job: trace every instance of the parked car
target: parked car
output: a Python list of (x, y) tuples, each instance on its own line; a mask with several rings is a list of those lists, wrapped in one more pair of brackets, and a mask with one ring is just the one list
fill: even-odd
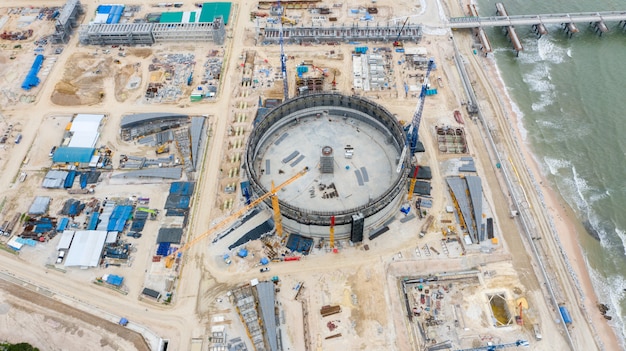
[(131, 237), (136, 238), (136, 239), (141, 238), (142, 234), (138, 232), (134, 231), (130, 231), (132, 232), (128, 232), (127, 236)]
[(268, 267), (264, 267), (260, 269), (260, 271), (261, 273), (266, 272), (267, 272), (271, 269)]

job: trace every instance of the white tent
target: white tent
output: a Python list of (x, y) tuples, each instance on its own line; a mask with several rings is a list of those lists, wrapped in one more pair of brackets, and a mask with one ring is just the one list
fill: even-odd
[(98, 266), (104, 245), (107, 235), (107, 231), (85, 231), (76, 231), (70, 248), (65, 261), (65, 266), (96, 267)]
[(73, 120), (70, 130), (73, 134), (70, 142), (68, 146), (71, 147), (82, 147), (91, 148), (95, 147), (97, 141), (99, 136), (99, 131), (100, 125), (105, 115), (85, 114), (78, 114)]
[(66, 250), (70, 248), (73, 237), (75, 232), (71, 230), (65, 230), (62, 235), (60, 240), (57, 246), (57, 250)]

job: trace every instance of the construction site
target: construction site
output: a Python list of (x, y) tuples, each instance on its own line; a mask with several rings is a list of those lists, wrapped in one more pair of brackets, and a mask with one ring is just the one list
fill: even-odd
[[(41, 298), (31, 317), (18, 308), (19, 296), (7, 304), (7, 321), (30, 324), (53, 317), (58, 325), (84, 327), (86, 338), (42, 326), (36, 334), (49, 336), (49, 348), (222, 351), (227, 350), (492, 350), (530, 346), (534, 350), (567, 349), (569, 332), (584, 340), (586, 331), (571, 328), (576, 301), (568, 300), (565, 288), (556, 288), (556, 299), (547, 298), (512, 203), (486, 139), (476, 97), (489, 89), (467, 77), (470, 66), (454, 56), (471, 55), (473, 37), (462, 35), (464, 48), (458, 49), (451, 34), (425, 34), (424, 26), (439, 26), (442, 13), (434, 1), (416, 4), (403, 0), (390, 4), (312, 0), (239, 2), (157, 3), (139, 0), (110, 5), (71, 0), (53, 7), (0, 7), (1, 73), (5, 73), (0, 121), (0, 181), (4, 189), (0, 206), (1, 260), (6, 268), (0, 274), (4, 295), (20, 286)], [(1, 338), (41, 345), (43, 340), (0, 323)], [(35, 57), (34, 70), (18, 73), (19, 66)], [(48, 301), (59, 301), (76, 309), (65, 313)], [(93, 332), (106, 325), (101, 340)], [(566, 312), (570, 323), (557, 321)], [(542, 342), (542, 333), (554, 339)]]

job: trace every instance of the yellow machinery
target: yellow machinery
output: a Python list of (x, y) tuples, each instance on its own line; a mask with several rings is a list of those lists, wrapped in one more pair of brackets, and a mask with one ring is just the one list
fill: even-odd
[(165, 266), (168, 268), (172, 268), (176, 255), (185, 251), (192, 247), (197, 243), (212, 234), (259, 204), (271, 196), (275, 195), (279, 190), (295, 181), (308, 172), (308, 167), (305, 168), (283, 183), (277, 186), (272, 188), (272, 190), (264, 194), (249, 204), (223, 220), (205, 232), (196, 237), (169, 255), (165, 259)]
[(414, 190), (416, 184), (418, 171), (419, 171), (419, 165), (415, 165), (415, 170), (412, 178), (411, 179), (407, 201), (409, 201), (412, 199)]
[(168, 153), (169, 151), (169, 145), (164, 143), (157, 147), (156, 152), (157, 156), (159, 154)]
[(297, 24), (297, 21), (293, 19), (289, 18), (285, 16), (282, 16), (281, 19), (282, 24), (286, 24), (295, 25)]
[(274, 185), (274, 182), (272, 180), (272, 187), (271, 192), (274, 193), (272, 197), (272, 207), (274, 215), (275, 229), (278, 236), (282, 237), (283, 235), (282, 219), (279, 206), (279, 201), (278, 196), (276, 193), (276, 189)]

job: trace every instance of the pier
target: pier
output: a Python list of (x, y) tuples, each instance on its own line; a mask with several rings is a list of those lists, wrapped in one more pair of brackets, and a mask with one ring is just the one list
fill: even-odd
[(565, 32), (570, 37), (575, 33), (580, 32), (575, 23), (589, 23), (590, 25), (599, 36), (609, 31), (606, 22), (619, 22), (619, 27), (626, 28), (626, 11), (585, 12), (575, 13), (542, 14), (534, 15), (509, 15), (504, 6), (501, 2), (495, 4), (497, 16), (484, 17), (478, 16), (478, 12), (474, 4), (468, 5), (469, 16), (463, 17), (453, 17), (449, 19), (448, 27), (454, 30), (459, 29), (473, 29), (475, 34), (480, 40), (482, 47), (482, 51), (486, 54), (492, 50), (488, 39), (483, 29), (486, 27), (503, 27), (517, 53), (524, 49), (515, 31), (515, 25), (526, 25), (531, 26), (534, 32), (540, 37), (548, 33), (545, 25), (550, 24), (560, 24)]

